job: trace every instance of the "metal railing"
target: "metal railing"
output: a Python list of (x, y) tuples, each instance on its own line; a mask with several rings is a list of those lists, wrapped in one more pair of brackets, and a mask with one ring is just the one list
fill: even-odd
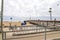
[[(46, 40), (46, 32), (59, 31), (58, 29), (54, 29), (53, 27), (53, 29), (49, 28), (46, 26), (44, 26), (44, 22), (42, 26), (33, 26), (29, 27), (31, 26), (27, 27), (28, 26), (22, 27), (23, 26), (19, 27), (15, 27), (17, 28), (13, 27), (13, 29), (7, 30), (9, 31), (4, 31), (3, 34), (3, 39), (6, 40), (7, 39), (6, 35), (7, 37), (7, 33), (13, 33), (12, 36), (17, 36), (21, 35), (19, 36), (24, 35), (34, 34), (41, 33), (45, 33), (45, 40)], [(8, 29), (10, 28), (9, 26)], [(3, 27), (3, 29), (4, 29), (4, 28)]]
[(28, 26), (18, 26), (20, 27), (14, 26), (6, 27), (2, 27), (3, 29), (7, 28), (9, 30), (3, 30), (3, 40), (6, 40), (7, 38), (7, 33), (12, 33), (12, 36), (17, 36), (21, 35), (19, 36), (23, 35), (27, 35), (40, 33), (45, 33), (45, 40), (46, 40), (46, 32), (59, 31), (60, 31), (60, 20), (59, 22), (57, 21), (42, 21), (38, 22), (28, 21), (32, 24), (34, 25), (30, 26), (26, 27)]

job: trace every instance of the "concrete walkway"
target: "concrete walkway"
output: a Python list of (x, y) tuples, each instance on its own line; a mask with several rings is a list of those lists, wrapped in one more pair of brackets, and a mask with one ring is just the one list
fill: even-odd
[[(16, 36), (12, 36), (12, 34), (11, 33), (7, 33), (7, 40), (44, 40), (44, 36), (45, 38), (44, 33), (41, 33), (28, 35)], [(60, 38), (60, 31), (56, 31), (52, 32), (48, 32), (47, 35), (47, 40), (52, 40), (58, 38)]]

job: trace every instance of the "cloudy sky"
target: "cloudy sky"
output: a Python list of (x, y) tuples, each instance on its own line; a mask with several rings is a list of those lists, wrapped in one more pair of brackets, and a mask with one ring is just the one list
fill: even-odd
[[(55, 18), (60, 19), (57, 17), (60, 17), (60, 0), (4, 0), (4, 18), (6, 15), (6, 17), (10, 16), (11, 17), (40, 17), (44, 19), (46, 19), (42, 17), (46, 17), (47, 20), (49, 17), (49, 11), (48, 13), (50, 6), (52, 9), (52, 14), (53, 18)], [(0, 4), (1, 2), (1, 0), (0, 0)], [(1, 3), (0, 5), (1, 6)], [(1, 7), (0, 8), (1, 10)]]

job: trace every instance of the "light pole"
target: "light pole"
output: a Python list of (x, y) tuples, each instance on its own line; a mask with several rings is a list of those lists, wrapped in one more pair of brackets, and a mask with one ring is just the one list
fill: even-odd
[(2, 2), (5, 0), (1, 0), (1, 28), (2, 36), (2, 40), (4, 40), (4, 36), (3, 38), (4, 35), (3, 34), (3, 7), (4, 3)]
[(52, 10), (51, 12), (52, 8), (49, 8), (50, 18), (51, 21), (52, 19)]
[(10, 27), (12, 26), (12, 17), (9, 19), (11, 20)]
[(9, 19), (11, 20), (10, 23), (10, 27), (9, 27), (11, 31), (12, 27), (12, 17)]
[[(37, 15), (37, 9), (36, 11), (37, 6), (35, 4), (34, 9), (36, 17)], [(37, 21), (37, 18), (36, 19)]]

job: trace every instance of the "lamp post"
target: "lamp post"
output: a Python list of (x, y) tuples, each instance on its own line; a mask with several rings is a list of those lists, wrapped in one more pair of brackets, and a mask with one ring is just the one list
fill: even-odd
[(2, 40), (4, 40), (3, 29), (3, 7), (4, 3), (2, 2), (5, 0), (1, 0), (1, 28), (2, 36)]
[(52, 10), (51, 12), (52, 8), (49, 8), (50, 18), (51, 21), (52, 19)]
[(11, 20), (10, 27), (12, 26), (12, 17), (9, 19)]
[(9, 19), (11, 20), (10, 23), (10, 31), (12, 29), (11, 25), (12, 27), (12, 17)]

